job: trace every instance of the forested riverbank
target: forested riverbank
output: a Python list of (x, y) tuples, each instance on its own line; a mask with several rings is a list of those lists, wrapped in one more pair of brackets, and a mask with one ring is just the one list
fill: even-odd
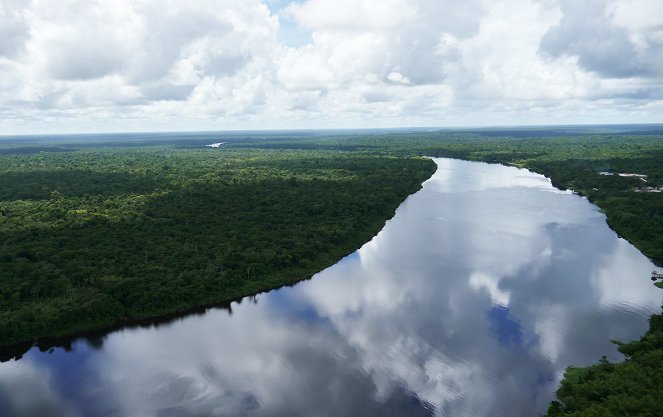
[(47, 336), (65, 336), (113, 325), (123, 321), (154, 317), (229, 300), (307, 278), (339, 260), (375, 235), (407, 195), (415, 192), (434, 170), (434, 164), (425, 158), (399, 158), (319, 151), (281, 151), (206, 149), (159, 146), (123, 148), (101, 147), (51, 152), (4, 152), (0, 166), (0, 265), (2, 296), (0, 300), (0, 343), (6, 345)]
[(572, 367), (568, 369), (557, 393), (557, 400), (552, 402), (546, 415), (552, 417), (657, 416), (663, 415), (663, 377), (663, 314), (651, 315), (649, 331), (639, 340), (626, 343), (619, 343), (619, 351), (625, 356), (625, 361), (620, 363), (611, 363), (603, 357), (598, 364), (582, 368)]

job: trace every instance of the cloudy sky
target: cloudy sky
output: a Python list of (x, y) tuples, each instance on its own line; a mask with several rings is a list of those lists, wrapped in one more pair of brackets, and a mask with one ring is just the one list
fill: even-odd
[(376, 127), (663, 122), (663, 0), (184, 0), (0, 0), (0, 134), (27, 133)]

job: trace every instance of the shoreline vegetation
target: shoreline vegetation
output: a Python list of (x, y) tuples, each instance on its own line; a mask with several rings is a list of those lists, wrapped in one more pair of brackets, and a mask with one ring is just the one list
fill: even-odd
[[(93, 143), (37, 142), (26, 145), (0, 141), (0, 288), (0, 346), (22, 344), (26, 351), (37, 338), (65, 336), (222, 302), (305, 279), (361, 246), (376, 234), (406, 196), (415, 192), (434, 171), (434, 163), (421, 156), (446, 157), (523, 167), (549, 177), (556, 188), (573, 190), (599, 206), (612, 230), (631, 242), (657, 265), (663, 266), (663, 193), (654, 191), (663, 186), (663, 132), (657, 127), (627, 131), (591, 128), (405, 132), (314, 135), (272, 135), (193, 137), (140, 140), (105, 141), (98, 139)], [(548, 416), (663, 415), (658, 399), (663, 397), (663, 318), (653, 314), (648, 333), (639, 341), (619, 345), (627, 361), (613, 365), (605, 360), (585, 368), (569, 368)], [(210, 143), (223, 141), (223, 147), (202, 149)], [(628, 172), (639, 176), (619, 176)]]
[(605, 356), (597, 364), (584, 367), (568, 367), (556, 395), (557, 399), (550, 403), (546, 417), (594, 417), (617, 416), (659, 416), (663, 415), (663, 343), (663, 314), (653, 314), (649, 320), (649, 329), (640, 340), (627, 343), (615, 342), (618, 346), (618, 350), (625, 356), (625, 361), (618, 363), (610, 363)]
[(407, 196), (417, 191), (435, 169), (435, 163), (423, 157), (401, 158), (315, 151), (293, 151), (229, 150), (152, 146), (124, 148), (96, 148), (70, 152), (49, 152), (4, 154), (0, 176), (0, 291), (0, 345), (26, 345), (45, 338), (60, 338), (230, 301), (305, 279), (342, 259), (373, 237)]

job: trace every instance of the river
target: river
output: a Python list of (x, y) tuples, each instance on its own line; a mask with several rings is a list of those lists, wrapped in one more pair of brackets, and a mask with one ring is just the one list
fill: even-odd
[(448, 159), (434, 159), (439, 169), (420, 191), (406, 199), (380, 233), (360, 249), (307, 281), (231, 304), (231, 309), (216, 308), (153, 326), (126, 328), (94, 339), (76, 339), (69, 348), (31, 349), (20, 359), (0, 363), (0, 415), (16, 417), (79, 416), (157, 417), (186, 416), (533, 416), (545, 411), (567, 366), (590, 364), (606, 354), (612, 361), (621, 359), (610, 339), (631, 340), (646, 332), (648, 315), (659, 310), (662, 295), (650, 284), (651, 262), (607, 227), (604, 215), (584, 198), (555, 189), (545, 177), (518, 168)]

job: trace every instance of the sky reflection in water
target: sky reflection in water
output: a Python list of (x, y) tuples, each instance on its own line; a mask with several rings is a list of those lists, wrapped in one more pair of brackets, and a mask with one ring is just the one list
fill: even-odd
[(631, 340), (645, 332), (647, 315), (657, 311), (661, 298), (648, 279), (653, 265), (633, 247), (609, 230), (601, 213), (583, 198), (553, 189), (546, 178), (515, 168), (437, 158), (438, 170), (421, 191), (406, 200), (386, 227), (363, 248), (306, 282), (233, 305), (233, 314), (216, 308), (201, 316), (190, 316), (159, 327), (120, 330), (105, 337), (101, 346), (78, 340), (71, 353), (57, 348), (50, 354), (33, 349), (20, 360), (0, 364), (0, 415), (5, 416), (359, 416), (520, 416), (541, 413), (551, 399), (566, 366), (592, 363), (604, 354), (614, 359), (620, 358), (609, 339)]

